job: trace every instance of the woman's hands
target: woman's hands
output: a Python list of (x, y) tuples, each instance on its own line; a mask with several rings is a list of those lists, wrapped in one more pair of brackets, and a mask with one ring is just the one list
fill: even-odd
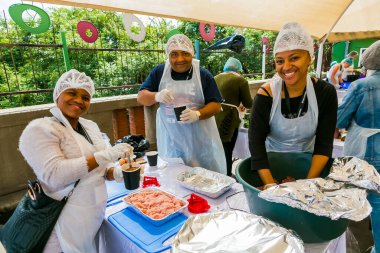
[(94, 153), (94, 157), (96, 161), (97, 164), (104, 167), (108, 165), (109, 163), (113, 163), (114, 162), (120, 158), (124, 158), (128, 156), (133, 156), (133, 147), (130, 145), (126, 143), (119, 143), (112, 147), (110, 147), (104, 150)]
[(258, 170), (258, 172), (259, 176), (262, 181), (264, 186), (268, 184), (277, 184), (271, 173), (269, 169), (262, 169)]
[(317, 154), (313, 155), (311, 165), (308, 174), (306, 178), (308, 179), (320, 177), (320, 175), (329, 160), (329, 157), (322, 155), (315, 155)]

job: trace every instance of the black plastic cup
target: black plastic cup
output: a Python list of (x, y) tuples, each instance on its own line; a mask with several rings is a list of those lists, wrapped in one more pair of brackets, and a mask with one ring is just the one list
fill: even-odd
[(156, 151), (150, 151), (146, 153), (146, 155), (148, 162), (149, 166), (157, 166), (158, 152)]
[(140, 182), (140, 174), (141, 166), (135, 167), (129, 168), (127, 164), (124, 166), (122, 166), (122, 171), (124, 180), (125, 188), (129, 190), (134, 190), (138, 188), (139, 188)]
[(186, 108), (186, 106), (178, 106), (180, 107), (175, 107), (174, 110), (176, 117), (177, 121), (181, 121), (180, 116), (183, 110), (184, 111)]

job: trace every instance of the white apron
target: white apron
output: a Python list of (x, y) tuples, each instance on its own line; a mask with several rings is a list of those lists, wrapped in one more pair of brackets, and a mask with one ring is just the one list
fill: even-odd
[(348, 128), (348, 132), (346, 137), (345, 142), (343, 149), (343, 155), (346, 156), (353, 156), (362, 159), (364, 159), (366, 151), (368, 138), (378, 133), (380, 133), (380, 129), (372, 128), (365, 128), (360, 126), (358, 126), (354, 119), (351, 123), (350, 127)]
[(318, 122), (318, 107), (315, 92), (311, 78), (307, 75), (306, 94), (308, 101), (308, 108), (306, 114), (298, 118), (290, 119), (284, 117), (281, 112), (281, 101), (282, 79), (277, 76), (270, 81), (270, 85), (273, 97), (273, 102), (271, 111), (269, 125), (270, 123), (270, 132), (266, 140), (266, 148), (267, 152), (305, 152), (312, 153), (314, 149), (315, 135)]
[[(104, 217), (105, 209), (107, 198), (107, 194), (104, 176), (105, 168), (98, 167), (87, 174), (85, 177), (81, 178), (79, 183), (72, 194), (61, 213), (55, 226), (55, 230), (57, 234), (62, 251), (66, 253), (91, 253), (96, 252), (95, 237), (99, 229)], [(57, 107), (51, 109), (52, 114), (69, 130), (74, 137), (80, 148), (83, 156), (95, 153), (95, 151), (104, 149), (105, 147), (95, 146), (90, 143), (81, 135), (75, 132), (65, 117)], [(74, 184), (69, 187), (72, 189)]]
[(339, 84), (339, 77), (342, 73), (342, 71), (339, 67), (339, 70), (334, 74), (336, 75), (332, 76), (332, 70), (334, 66), (328, 71), (327, 77), (328, 81), (332, 84), (333, 84), (333, 81), (331, 80), (335, 80), (335, 82), (338, 86)]
[(205, 102), (201, 83), (199, 61), (193, 58), (193, 77), (189, 80), (184, 80), (176, 81), (171, 78), (171, 68), (168, 59), (166, 62), (162, 78), (159, 86), (159, 90), (168, 89), (173, 92), (174, 102), (173, 106), (160, 103), (160, 107), (157, 112), (156, 122), (157, 130), (157, 144), (159, 155), (162, 157), (172, 158), (181, 157), (184, 161), (186, 165), (194, 167), (199, 166), (219, 173), (226, 174), (226, 163), (223, 148), (214, 117), (188, 124), (177, 122), (173, 108), (184, 105), (188, 108), (199, 108), (203, 107)]

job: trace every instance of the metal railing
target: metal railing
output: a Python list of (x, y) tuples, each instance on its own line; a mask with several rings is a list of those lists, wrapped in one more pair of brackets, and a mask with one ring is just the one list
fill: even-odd
[[(109, 17), (117, 24), (112, 33), (100, 33), (97, 41), (92, 44), (85, 43), (79, 36), (75, 28), (66, 31), (67, 43), (71, 67), (84, 72), (93, 78), (96, 88), (96, 97), (131, 94), (137, 93), (139, 86), (145, 80), (152, 68), (158, 64), (165, 62), (166, 56), (163, 50), (167, 31), (162, 31), (160, 26), (161, 18), (151, 18), (147, 28), (150, 32), (148, 42), (134, 43), (127, 37), (118, 16), (113, 14)], [(52, 23), (49, 31), (41, 35), (33, 35), (22, 30), (7, 17), (3, 10), (3, 16), (0, 20), (0, 108), (7, 108), (30, 105), (50, 103), (52, 99), (52, 91), (56, 81), (62, 73), (66, 71), (62, 51), (62, 45), (59, 34), (62, 29), (62, 24)], [(223, 63), (231, 56), (239, 58), (245, 65), (247, 77), (251, 78), (260, 77), (261, 50), (245, 51), (238, 55), (229, 50), (213, 51), (200, 50), (201, 65), (208, 69), (214, 75), (220, 73), (223, 68)], [(212, 61), (215, 57), (218, 61)]]

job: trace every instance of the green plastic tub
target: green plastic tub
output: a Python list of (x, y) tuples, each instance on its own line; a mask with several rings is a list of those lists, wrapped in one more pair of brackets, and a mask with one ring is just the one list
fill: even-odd
[[(333, 220), (329, 218), (315, 215), (302, 210), (291, 207), (284, 204), (270, 202), (258, 197), (260, 191), (255, 187), (263, 185), (257, 172), (250, 169), (250, 158), (246, 158), (237, 166), (236, 173), (237, 179), (243, 186), (248, 202), (250, 210), (253, 213), (270, 219), (280, 224), (284, 227), (295, 231), (305, 243), (318, 243), (328, 241), (339, 237), (347, 228), (349, 220), (345, 219)], [(276, 179), (281, 180), (287, 176), (291, 176), (297, 179), (302, 179), (306, 178), (311, 161), (311, 154), (299, 153), (268, 153), (268, 157), (272, 174)], [(332, 158), (324, 170), (322, 177), (327, 175), (331, 166)]]

